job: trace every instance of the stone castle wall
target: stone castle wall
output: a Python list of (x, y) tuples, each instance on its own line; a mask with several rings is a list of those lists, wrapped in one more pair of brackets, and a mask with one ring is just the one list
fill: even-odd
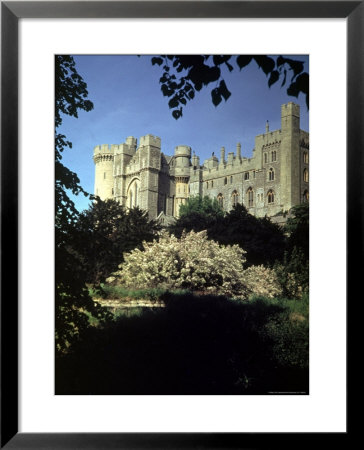
[(224, 210), (231, 210), (236, 202), (246, 205), (249, 212), (259, 217), (273, 216), (282, 211), (288, 211), (291, 207), (308, 200), (308, 170), (309, 134), (300, 129), (300, 115), (299, 106), (291, 102), (281, 106), (281, 129), (270, 132), (268, 122), (264, 133), (255, 137), (255, 147), (251, 158), (241, 157), (241, 145), (237, 143), (236, 152), (226, 152), (223, 146), (220, 151), (220, 159), (213, 153), (201, 166), (199, 157), (187, 146), (176, 146), (173, 157), (163, 154), (161, 150), (161, 139), (153, 135), (141, 136), (138, 147), (136, 138), (129, 136), (124, 144), (96, 146), (94, 150), (95, 174), (95, 194), (102, 199), (114, 198), (126, 207), (138, 206), (147, 211), (152, 219), (162, 214), (177, 217), (180, 205), (186, 202), (189, 196), (200, 195), (218, 199)]

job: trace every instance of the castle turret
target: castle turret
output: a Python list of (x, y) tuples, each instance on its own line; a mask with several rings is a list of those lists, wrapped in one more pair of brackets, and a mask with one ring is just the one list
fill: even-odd
[(93, 158), (95, 165), (95, 181), (94, 194), (104, 200), (114, 197), (114, 185), (113, 170), (114, 154), (112, 150), (109, 145), (102, 145), (94, 147), (94, 154)]
[(288, 209), (300, 203), (300, 182), (301, 178), (300, 167), (299, 147), (300, 127), (300, 109), (299, 105), (290, 102), (281, 106), (281, 134), (282, 136), (281, 147), (281, 202)]
[(191, 148), (188, 146), (177, 146), (174, 151), (176, 164), (175, 167), (175, 186), (176, 190), (175, 201), (175, 216), (178, 217), (180, 205), (185, 203), (189, 195), (190, 164), (191, 154)]

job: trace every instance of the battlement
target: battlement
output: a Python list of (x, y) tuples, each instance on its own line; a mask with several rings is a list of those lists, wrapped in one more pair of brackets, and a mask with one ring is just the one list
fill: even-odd
[(140, 146), (149, 146), (149, 145), (160, 149), (161, 147), (161, 138), (150, 134), (143, 136), (140, 139)]
[(300, 117), (300, 107), (299, 105), (292, 102), (288, 102), (287, 104), (283, 104), (281, 107), (281, 117), (284, 117), (289, 115), (293, 115), (297, 117)]
[(94, 155), (99, 154), (105, 154), (109, 153), (112, 154), (113, 152), (113, 151), (110, 145), (106, 144), (102, 144), (94, 147)]
[[(114, 198), (126, 207), (138, 206), (148, 212), (152, 219), (162, 214), (178, 217), (180, 205), (184, 204), (191, 195), (207, 195), (211, 198), (220, 198), (225, 211), (229, 211), (237, 200), (246, 206), (251, 213), (259, 217), (270, 216), (308, 199), (308, 164), (309, 134), (299, 128), (299, 106), (291, 102), (281, 106), (281, 128), (270, 131), (268, 119), (262, 129), (262, 134), (256, 135), (252, 156), (242, 155), (242, 145), (238, 141), (235, 148), (221, 147), (200, 165), (200, 159), (187, 144), (174, 147), (173, 156), (164, 155), (161, 151), (161, 139), (157, 136), (148, 134), (137, 140), (134, 136), (127, 137), (124, 143), (109, 145), (105, 144), (94, 147), (95, 177), (95, 194), (103, 199)], [(139, 185), (130, 190), (131, 183), (137, 178)], [(269, 192), (273, 192), (274, 196), (268, 196)], [(254, 195), (248, 197), (248, 191)]]
[(183, 145), (179, 145), (181, 146), (176, 146), (174, 152), (175, 156), (179, 156), (190, 157), (191, 155), (191, 147)]

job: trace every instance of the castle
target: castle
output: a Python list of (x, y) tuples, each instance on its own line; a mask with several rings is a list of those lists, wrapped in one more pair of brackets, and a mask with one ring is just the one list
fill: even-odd
[(257, 217), (274, 216), (308, 200), (309, 192), (308, 172), (309, 134), (300, 129), (300, 106), (291, 102), (281, 106), (281, 130), (270, 131), (267, 121), (265, 133), (255, 137), (255, 147), (251, 158), (242, 157), (241, 144), (237, 143), (236, 152), (225, 153), (225, 147), (220, 148), (220, 161), (214, 154), (201, 165), (199, 157), (186, 145), (176, 146), (172, 157), (161, 152), (161, 138), (149, 134), (140, 138), (139, 146), (135, 137), (128, 137), (125, 143), (118, 145), (103, 145), (94, 147), (95, 177), (95, 194), (103, 200), (113, 198), (127, 207), (138, 206), (142, 209), (147, 210), (150, 218), (157, 218), (164, 224), (179, 215), (179, 207), (191, 196), (208, 196), (217, 200), (224, 210), (230, 211), (237, 202), (245, 205), (248, 211)]

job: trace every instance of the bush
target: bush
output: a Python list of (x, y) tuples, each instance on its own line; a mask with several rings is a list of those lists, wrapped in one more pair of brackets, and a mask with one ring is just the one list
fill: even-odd
[(183, 288), (197, 291), (201, 290), (229, 295), (246, 297), (247, 291), (242, 279), (244, 256), (245, 252), (236, 245), (232, 246), (221, 246), (214, 241), (208, 240), (206, 231), (196, 233), (192, 231), (188, 233), (183, 233), (180, 239), (163, 231), (158, 242), (155, 240), (151, 243), (143, 242), (143, 250), (136, 249), (129, 253), (124, 255), (124, 263), (119, 266), (121, 270), (113, 274), (107, 281), (127, 287), (142, 288), (164, 287), (170, 289)]
[(287, 251), (285, 254), (283, 264), (277, 263), (274, 267), (276, 273), (284, 296), (290, 298), (300, 298), (304, 294), (309, 292), (309, 263), (304, 253), (300, 248), (295, 247), (290, 255)]
[(252, 266), (245, 270), (243, 276), (246, 287), (250, 294), (251, 295), (264, 296), (269, 298), (273, 298), (282, 295), (282, 289), (275, 271), (262, 265), (258, 266)]

